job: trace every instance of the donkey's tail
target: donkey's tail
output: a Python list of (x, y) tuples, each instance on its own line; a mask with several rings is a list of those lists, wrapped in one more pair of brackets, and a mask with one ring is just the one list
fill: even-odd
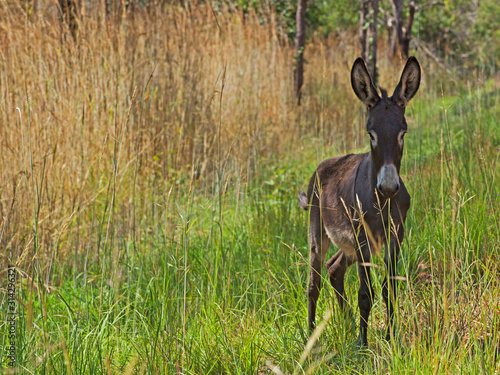
[(298, 202), (300, 206), (303, 210), (307, 211), (309, 207), (309, 204), (307, 196), (305, 192), (303, 191), (301, 191), (298, 195)]

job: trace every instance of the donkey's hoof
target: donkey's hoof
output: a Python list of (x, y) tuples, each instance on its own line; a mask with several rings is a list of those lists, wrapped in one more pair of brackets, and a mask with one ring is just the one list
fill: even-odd
[(357, 341), (356, 346), (359, 348), (366, 348), (368, 345), (368, 343), (366, 339), (364, 339), (360, 336)]

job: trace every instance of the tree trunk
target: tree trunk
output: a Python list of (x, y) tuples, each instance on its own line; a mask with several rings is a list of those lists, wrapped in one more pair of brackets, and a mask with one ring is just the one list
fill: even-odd
[(392, 33), (391, 37), (390, 48), (389, 50), (391, 58), (395, 58), (394, 57), (396, 53), (397, 39), (397, 30), (395, 24), (393, 24), (392, 27)]
[(409, 4), (409, 14), (407, 19), (404, 32), (403, 37), (400, 43), (401, 51), (404, 58), (407, 59), (409, 56), (409, 48), (411, 37), (411, 31), (413, 23), (415, 13), (416, 9), (415, 2), (411, 0)]
[(392, 58), (396, 55), (397, 44), (399, 47), (399, 51), (403, 59), (407, 59), (409, 56), (409, 48), (411, 37), (411, 31), (413, 23), (415, 13), (417, 9), (416, 5), (414, 0), (409, 1), (409, 13), (403, 30), (402, 5), (402, 0), (390, 0), (392, 6), (395, 23), (394, 26), (394, 34), (391, 47)]
[[(377, 75), (377, 71), (376, 67), (377, 61), (377, 28), (378, 18), (379, 0), (360, 0), (359, 36), (360, 42), (360, 47), (361, 56), (367, 64), (368, 68), (375, 83)], [(370, 8), (372, 12), (369, 12)]]
[(394, 20), (394, 31), (391, 49), (392, 58), (396, 55), (397, 46), (403, 38), (402, 29), (402, 0), (390, 0), (393, 12)]
[(378, 16), (379, 0), (372, 0), (373, 18), (370, 26), (372, 39), (370, 62), (370, 72), (372, 78), (375, 84), (377, 80), (377, 41), (378, 39), (377, 32)]
[(368, 49), (367, 45), (368, 41), (367, 28), (364, 26), (367, 21), (367, 7), (366, 0), (360, 0), (360, 13), (359, 30), (360, 48), (361, 56), (366, 62), (368, 59)]
[(300, 105), (301, 95), (301, 88), (303, 84), (304, 55), (305, 43), (306, 36), (305, 23), (305, 16), (307, 4), (307, 0), (298, 0), (298, 4), (296, 16), (296, 29), (295, 48), (296, 52), (295, 61), (295, 72), (294, 76), (295, 80), (294, 85), (298, 105)]

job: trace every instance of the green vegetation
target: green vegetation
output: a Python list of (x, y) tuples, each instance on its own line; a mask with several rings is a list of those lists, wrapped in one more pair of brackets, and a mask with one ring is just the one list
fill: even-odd
[[(416, 1), (417, 10), (412, 31), (414, 38), (412, 48), (421, 48), (431, 53), (436, 57), (453, 65), (468, 69), (480, 67), (490, 72), (498, 70), (500, 57), (499, 43), (494, 42), (500, 37), (499, 32), (500, 4), (495, 0), (485, 0), (474, 2), (463, 0), (448, 1)], [(356, 33), (359, 26), (359, 15), (360, 5), (359, 1), (339, 0), (310, 0), (308, 4), (306, 15), (307, 23), (310, 34), (317, 33), (327, 37), (330, 33), (341, 34), (348, 30)], [(226, 2), (217, 2), (219, 11), (223, 11), (222, 3), (230, 4), (230, 9), (236, 8), (246, 12), (251, 8), (260, 15), (260, 23), (269, 22), (271, 8), (275, 11), (278, 29), (292, 41), (295, 37), (295, 17), (297, 1), (281, 0), (264, 1), (260, 0), (244, 0), (232, 1), (226, 0)], [(378, 30), (380, 35), (389, 39), (394, 23), (393, 9), (389, 0), (381, 0), (379, 4)], [(403, 21), (407, 18), (409, 10), (408, 1), (403, 1)]]
[[(346, 286), (352, 312), (345, 317), (339, 312), (326, 278), (317, 314), (326, 317), (325, 328), (310, 352), (304, 353), (308, 337), (306, 287), (308, 279), (307, 215), (298, 207), (296, 197), (320, 161), (331, 156), (368, 150), (363, 120), (364, 110), (350, 89), (349, 68), (357, 54), (356, 35), (312, 37), (308, 49), (304, 94), (300, 109), (294, 105), (292, 74), (293, 48), (285, 43), (250, 8), (246, 14), (223, 12), (215, 19), (212, 9), (201, 5), (190, 10), (170, 5), (162, 11), (143, 10), (113, 18), (90, 8), (80, 23), (77, 41), (49, 8), (31, 13), (14, 5), (0, 5), (3, 50), (0, 59), (0, 188), (2, 279), (0, 364), (8, 373), (7, 264), (14, 264), (17, 271), (16, 373), (257, 374), (271, 373), (298, 374), (363, 373), (492, 374), (500, 372), (500, 205), (499, 78), (467, 63), (442, 68), (421, 51), (417, 53), (423, 69), (423, 85), (406, 112), (409, 125), (402, 174), (413, 200), (397, 274), (407, 278), (400, 283), (397, 314), (399, 338), (388, 344), (384, 339), (385, 307), (380, 296), (383, 269), (373, 271), (376, 299), (371, 317), (368, 349), (356, 349), (357, 281), (355, 266), (348, 271)], [(404, 63), (381, 58), (379, 82), (392, 91)]]

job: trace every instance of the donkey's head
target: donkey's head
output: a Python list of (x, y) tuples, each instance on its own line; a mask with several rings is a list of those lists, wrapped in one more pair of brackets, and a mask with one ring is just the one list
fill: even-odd
[(354, 92), (362, 102), (366, 104), (368, 111), (368, 116), (366, 128), (371, 140), (371, 154), (377, 176), (376, 186), (378, 191), (386, 198), (392, 198), (398, 191), (400, 186), (399, 175), (404, 143), (404, 136), (407, 130), (407, 124), (404, 116), (406, 106), (418, 90), (421, 77), (420, 65), (415, 57), (409, 57), (398, 84), (392, 96), (388, 98), (386, 90), (381, 90), (382, 97), (379, 96), (365, 65), (364, 61), (360, 58), (355, 61), (351, 73), (351, 82)]

